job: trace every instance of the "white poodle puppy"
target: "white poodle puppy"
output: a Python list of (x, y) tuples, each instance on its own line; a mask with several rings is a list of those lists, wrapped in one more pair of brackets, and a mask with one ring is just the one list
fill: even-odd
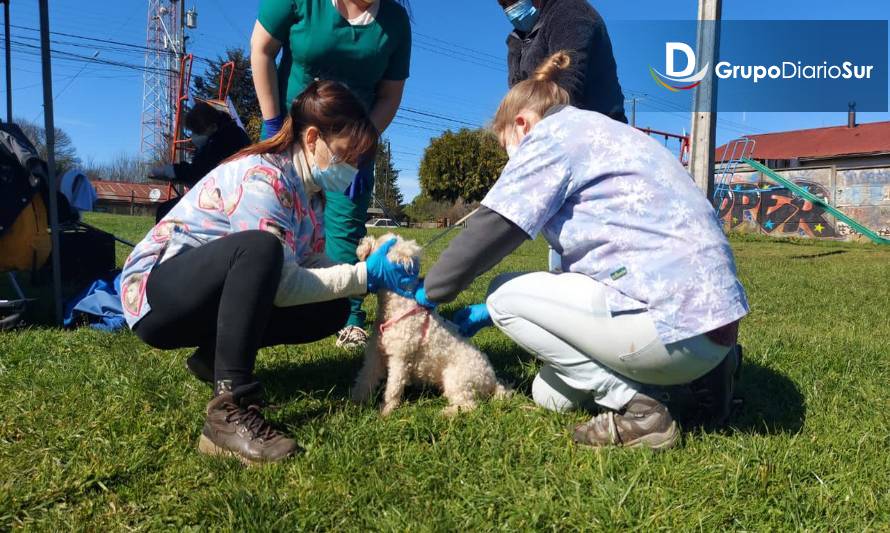
[[(378, 296), (378, 313), (372, 334), (366, 346), (364, 363), (351, 394), (352, 400), (361, 403), (369, 401), (383, 378), (387, 378), (381, 414), (387, 415), (399, 406), (406, 385), (413, 383), (435, 384), (449, 400), (449, 405), (443, 412), (450, 414), (475, 408), (476, 400), (507, 395), (511, 391), (499, 382), (487, 357), (459, 334), (455, 326), (433, 311), (420, 306), (413, 300), (388, 291), (379, 291)], [(386, 256), (392, 261), (407, 265), (417, 260), (421, 249), (415, 241), (407, 241), (391, 233), (376, 238), (368, 236), (361, 241), (357, 249), (358, 260), (365, 260), (375, 249), (394, 238), (398, 239)]]

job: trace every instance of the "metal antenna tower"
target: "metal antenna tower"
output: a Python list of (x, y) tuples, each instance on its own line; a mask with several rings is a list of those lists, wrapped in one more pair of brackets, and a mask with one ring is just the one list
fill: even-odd
[(148, 0), (144, 83), (142, 105), (141, 134), (140, 152), (144, 160), (156, 160), (165, 158), (168, 153), (172, 136), (177, 93), (178, 73), (180, 60), (185, 52), (184, 20), (185, 16), (184, 0)]

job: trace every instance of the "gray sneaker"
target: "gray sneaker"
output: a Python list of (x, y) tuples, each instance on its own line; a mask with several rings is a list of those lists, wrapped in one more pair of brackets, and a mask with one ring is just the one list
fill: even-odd
[(369, 337), (366, 331), (362, 328), (350, 325), (342, 329), (338, 333), (338, 338), (336, 342), (336, 346), (347, 350), (362, 349), (365, 347)]
[(575, 443), (595, 447), (614, 446), (631, 447), (646, 447), (659, 450), (673, 447), (679, 441), (680, 433), (677, 425), (664, 405), (656, 400), (641, 393), (636, 393), (621, 412), (608, 411), (595, 416), (588, 422), (575, 427), (573, 437)]

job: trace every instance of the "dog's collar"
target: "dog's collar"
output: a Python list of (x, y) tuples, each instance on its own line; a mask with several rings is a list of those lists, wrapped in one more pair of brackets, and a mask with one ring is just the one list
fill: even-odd
[(381, 335), (397, 323), (402, 320), (411, 316), (422, 313), (426, 313), (422, 331), (422, 341), (425, 341), (428, 335), (431, 313), (429, 309), (418, 304), (414, 307), (403, 313), (391, 319), (380, 324), (378, 330)]

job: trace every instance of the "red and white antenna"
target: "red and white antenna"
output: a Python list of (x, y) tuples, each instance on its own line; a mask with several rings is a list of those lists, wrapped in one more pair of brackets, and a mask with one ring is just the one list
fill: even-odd
[[(187, 25), (184, 0), (148, 0), (144, 82), (142, 107), (140, 152), (144, 160), (161, 160), (169, 153), (172, 140), (178, 91), (179, 70), (181, 59), (185, 53), (186, 38), (184, 32)], [(196, 14), (190, 16), (188, 27), (192, 28), (192, 20), (196, 21)]]

